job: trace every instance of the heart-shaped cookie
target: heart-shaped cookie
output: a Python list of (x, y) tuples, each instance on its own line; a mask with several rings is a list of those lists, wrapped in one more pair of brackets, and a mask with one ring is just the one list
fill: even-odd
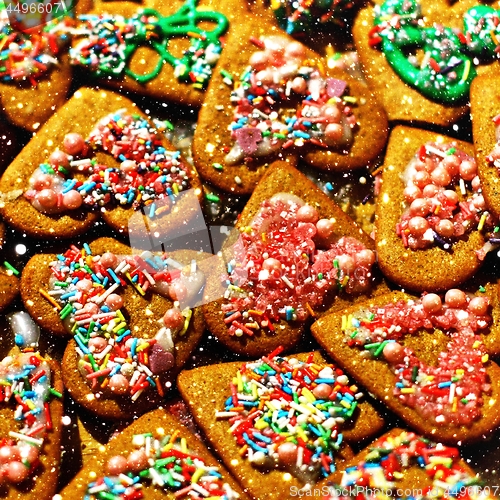
[(341, 314), (334, 314), (322, 317), (312, 327), (312, 333), (318, 341), (340, 365), (411, 426), (427, 436), (452, 443), (478, 440), (498, 427), (500, 420), (494, 405), (500, 390), (500, 367), (490, 360), (480, 335), (497, 335), (490, 329), (491, 323), (488, 297), (467, 295), (462, 290), (452, 289), (443, 298), (435, 294), (424, 294), (419, 299), (399, 292), (395, 292), (347, 309)]
[[(326, 466), (325, 472), (327, 476), (332, 469), (339, 468), (349, 451), (346, 442), (355, 442), (377, 432), (383, 425), (383, 421), (368, 402), (360, 402), (353, 414), (354, 419), (350, 421), (348, 417), (353, 400), (347, 395), (344, 403), (330, 391), (332, 385), (346, 394), (352, 389), (357, 391), (340, 372), (332, 372), (332, 368), (319, 353), (302, 353), (285, 358), (274, 352), (258, 361), (245, 363), (237, 362), (213, 365), (183, 371), (178, 378), (178, 386), (194, 417), (228, 468), (239, 478), (242, 485), (255, 498), (268, 497), (274, 499), (283, 499), (283, 486), (302, 488), (307, 481), (308, 470), (307, 463), (314, 463), (316, 468)], [(328, 428), (334, 419), (327, 420), (336, 410), (326, 410), (332, 406), (338, 406), (339, 415), (345, 411), (347, 415), (339, 418), (341, 429)], [(310, 430), (314, 426), (325, 429), (321, 437)], [(224, 409), (242, 404), (243, 413)], [(319, 458), (323, 451), (327, 455), (331, 452), (335, 459)], [(308, 447), (299, 459), (298, 448), (306, 446), (306, 442)], [(327, 393), (332, 397), (325, 406), (321, 405)], [(265, 464), (266, 459), (276, 458), (277, 467), (273, 462)], [(307, 388), (299, 381), (303, 375), (306, 379)], [(287, 432), (290, 432), (290, 442), (284, 443)], [(344, 437), (341, 447), (334, 451), (341, 441), (340, 434)], [(280, 462), (279, 454), (286, 463)], [(284, 410), (289, 404), (290, 411)], [(294, 367), (293, 374), (288, 369)], [(252, 385), (252, 379), (258, 383)]]
[(145, 226), (158, 233), (161, 238), (166, 238), (199, 214), (200, 208), (198, 200), (202, 193), (200, 182), (197, 175), (164, 136), (160, 125), (153, 126), (131, 101), (115, 93), (82, 88), (62, 107), (36, 135), (7, 169), (0, 180), (0, 189), (5, 193), (17, 193), (21, 188), (23, 195), (13, 197), (2, 206), (2, 212), (7, 222), (20, 230), (37, 238), (70, 237), (84, 232), (91, 228), (100, 216), (118, 232), (127, 232), (133, 244), (138, 244), (141, 238), (149, 239), (144, 232)]
[(208, 281), (207, 290), (213, 297), (224, 297), (202, 306), (209, 330), (232, 351), (250, 356), (259, 356), (282, 345), (288, 350), (297, 343), (309, 319), (324, 312), (328, 307), (338, 307), (367, 295), (374, 295), (387, 288), (378, 278), (374, 264), (373, 241), (329, 198), (300, 172), (283, 162), (277, 162), (270, 167), (257, 187), (238, 220), (235, 232), (225, 244), (226, 269), (221, 265)]
[(241, 194), (250, 194), (268, 166), (275, 159), (288, 159), (292, 162), (298, 156), (314, 167), (323, 170), (345, 170), (363, 167), (375, 161), (385, 145), (387, 126), (385, 114), (365, 86), (342, 71), (329, 68), (326, 61), (317, 54), (275, 27), (264, 29), (260, 18), (248, 15), (244, 26), (229, 37), (219, 63), (220, 70), (211, 81), (204, 104), (200, 112), (193, 144), (193, 158), (201, 177), (225, 191)]
[(57, 335), (73, 337), (66, 349), (63, 361), (63, 375), (66, 387), (75, 400), (90, 410), (106, 418), (119, 419), (139, 414), (160, 403), (163, 396), (171, 386), (173, 378), (182, 367), (201, 338), (204, 326), (200, 310), (194, 306), (200, 298), (206, 272), (211, 265), (209, 255), (186, 251), (164, 255), (154, 255), (150, 252), (132, 255), (129, 247), (110, 238), (102, 238), (81, 249), (73, 246), (63, 254), (42, 254), (32, 257), (25, 267), (21, 281), (22, 296), (32, 315), (42, 327)]

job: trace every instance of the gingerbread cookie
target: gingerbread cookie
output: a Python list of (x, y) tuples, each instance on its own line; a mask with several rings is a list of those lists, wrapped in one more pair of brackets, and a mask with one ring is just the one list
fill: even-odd
[[(0, 41), (2, 45), (2, 64), (0, 68), (0, 100), (2, 111), (10, 122), (32, 131), (36, 130), (53, 114), (54, 110), (63, 105), (71, 84), (72, 74), (67, 53), (71, 37), (70, 33), (73, 28), (73, 20), (70, 16), (58, 17), (43, 23), (43, 16), (40, 10), (34, 15), (40, 17), (39, 25), (29, 28), (25, 24), (29, 17), (21, 11), (15, 11), (13, 3), (0, 9)], [(80, 0), (75, 8), (75, 14), (83, 13), (90, 8), (91, 0)], [(19, 17), (19, 23), (15, 24), (11, 22), (15, 17)], [(63, 8), (57, 3), (51, 9)], [(10, 15), (6, 8), (11, 9)]]
[(56, 490), (61, 454), (61, 442), (63, 407), (62, 397), (63, 387), (60, 367), (58, 362), (41, 354), (38, 350), (39, 329), (26, 312), (16, 312), (9, 318), (16, 345), (0, 362), (1, 402), (0, 415), (2, 440), (0, 451), (2, 462), (0, 469), (1, 484), (0, 489), (2, 497), (11, 500), (22, 498), (50, 500)]
[[(500, 111), (500, 95), (496, 89), (500, 78), (495, 76), (481, 76), (476, 78), (472, 84), (470, 94), (473, 137), (479, 176), (481, 180), (482, 191), (488, 208), (495, 218), (500, 218), (500, 198), (498, 194), (498, 184), (500, 180), (498, 165), (498, 115)], [(493, 248), (497, 245), (497, 235), (493, 233), (490, 239)]]
[(401, 286), (416, 291), (433, 291), (446, 289), (464, 282), (478, 270), (484, 258), (484, 232), (492, 227), (493, 222), (486, 209), (477, 172), (472, 145), (434, 133), (409, 127), (397, 126), (391, 133), (383, 168), (381, 188), (377, 201), (375, 241), (379, 265), (385, 276)]
[(323, 500), (345, 500), (351, 498), (363, 500), (371, 497), (370, 491), (384, 491), (388, 498), (399, 498), (403, 495), (420, 495), (427, 491), (425, 498), (453, 496), (458, 498), (465, 495), (475, 499), (488, 500), (495, 498), (490, 488), (482, 486), (481, 479), (469, 466), (465, 460), (461, 458), (459, 449), (429, 440), (412, 432), (396, 428), (382, 436), (348, 462), (343, 471), (338, 471), (326, 487), (329, 491)]
[[(0, 312), (10, 305), (17, 296), (19, 292), (19, 282), (18, 278), (19, 272), (11, 264), (4, 260), (4, 267), (0, 268)], [(0, 250), (5, 247), (5, 224), (0, 221)]]
[[(224, 500), (243, 500), (247, 497), (229, 474), (210, 453), (203, 443), (165, 409), (158, 409), (144, 415), (115, 436), (95, 459), (90, 466), (80, 471), (77, 475), (53, 500), (84, 498), (91, 500), (101, 499), (105, 495), (109, 498), (125, 494), (133, 499), (135, 494), (147, 498), (184, 499), (195, 499), (210, 498)], [(124, 484), (125, 477), (131, 479)]]
[(259, 356), (282, 345), (288, 350), (298, 342), (308, 321), (331, 306), (340, 307), (355, 300), (360, 296), (375, 294), (385, 286), (375, 277), (373, 241), (330, 199), (300, 172), (283, 162), (276, 162), (269, 169), (257, 187), (238, 220), (235, 233), (227, 240), (225, 252), (226, 269), (220, 266), (208, 281), (206, 291), (212, 296), (222, 298), (202, 305), (208, 329), (232, 351), (250, 356)]
[(267, 167), (274, 160), (300, 156), (307, 163), (320, 170), (346, 170), (363, 167), (375, 161), (384, 148), (387, 136), (387, 123), (385, 114), (364, 84), (352, 79), (342, 71), (328, 68), (325, 60), (275, 27), (263, 26), (259, 17), (247, 16), (247, 22), (233, 36), (229, 35), (226, 47), (219, 62), (220, 71), (212, 78), (198, 121), (193, 144), (193, 158), (201, 177), (224, 191), (245, 194), (251, 193)]
[(408, 424), (422, 434), (450, 443), (478, 441), (482, 436), (488, 435), (500, 425), (500, 417), (494, 407), (500, 393), (500, 369), (496, 363), (490, 361), (480, 334), (489, 334), (491, 322), (488, 297), (471, 296), (458, 289), (451, 289), (443, 297), (430, 293), (417, 298), (398, 292), (379, 297), (335, 314), (322, 317), (311, 327), (313, 335), (336, 361), (343, 368)]
[(378, 0), (374, 6), (366, 6), (356, 18), (353, 33), (359, 57), (369, 85), (385, 108), (390, 120), (399, 120), (430, 123), (446, 126), (455, 122), (466, 113), (470, 83), (478, 73), (499, 74), (495, 50), (498, 31), (497, 25), (498, 13), (493, 7), (478, 5), (466, 0), (453, 3), (443, 0), (438, 2), (425, 0)]
[(66, 348), (63, 361), (63, 376), (66, 387), (75, 400), (89, 410), (105, 418), (120, 419), (143, 413), (153, 406), (158, 405), (172, 384), (172, 380), (185, 363), (202, 336), (204, 325), (201, 312), (196, 306), (200, 299), (206, 272), (200, 268), (211, 266), (209, 255), (190, 251), (157, 255), (148, 252), (132, 255), (129, 247), (110, 238), (102, 238), (80, 249), (72, 245), (64, 254), (40, 254), (32, 257), (24, 269), (21, 284), (21, 295), (31, 314), (41, 326), (56, 335), (73, 337)]
[(202, 193), (201, 185), (195, 171), (163, 136), (161, 123), (152, 124), (130, 100), (111, 92), (82, 88), (57, 112), (23, 150), (5, 172), (0, 181), (0, 189), (8, 198), (0, 209), (6, 221), (17, 229), (37, 238), (67, 238), (84, 232), (92, 227), (100, 215), (114, 229), (129, 236), (132, 243), (139, 244), (142, 238), (149, 242), (145, 227), (164, 238), (178, 231), (178, 227), (197, 216), (200, 210), (198, 200)]
[(351, 385), (347, 377), (316, 353), (305, 353), (283, 358), (278, 350), (254, 362), (239, 362), (208, 366), (182, 372), (178, 378), (178, 385), (182, 395), (190, 407), (194, 417), (226, 465), (253, 498), (283, 498), (283, 486), (300, 488), (306, 483), (312, 483), (332, 473), (350, 453), (344, 447), (343, 440), (359, 440), (379, 431), (384, 422), (368, 403), (357, 404), (357, 388)]
[(72, 65), (90, 70), (102, 84), (163, 100), (171, 100), (190, 106), (198, 108), (204, 100), (204, 91), (210, 79), (223, 48), (223, 41), (229, 30), (241, 23), (246, 11), (242, 3), (225, 0), (219, 3), (209, 0), (174, 0), (167, 3), (155, 0), (139, 3), (130, 1), (108, 2), (96, 2), (94, 9), (87, 15), (79, 17), (79, 24), (70, 53)]

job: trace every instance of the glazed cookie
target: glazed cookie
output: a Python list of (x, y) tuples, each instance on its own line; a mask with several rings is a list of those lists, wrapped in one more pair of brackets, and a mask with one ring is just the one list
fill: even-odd
[(159, 122), (152, 123), (130, 100), (112, 92), (82, 88), (47, 122), (7, 169), (0, 180), (0, 189), (5, 195), (5, 202), (0, 210), (6, 221), (20, 231), (37, 238), (66, 238), (83, 233), (92, 227), (100, 216), (114, 229), (129, 236), (131, 242), (138, 245), (142, 237), (149, 241), (144, 228), (148, 227), (162, 237), (177, 232), (179, 227), (199, 213), (198, 197), (203, 193), (197, 174), (166, 139), (163, 133), (165, 125)]
[(0, 410), (0, 426), (2, 438), (0, 449), (1, 460), (0, 473), (1, 483), (0, 490), (2, 497), (9, 500), (26, 499), (50, 500), (56, 490), (61, 454), (61, 442), (63, 407), (62, 397), (63, 389), (60, 366), (58, 362), (41, 354), (38, 350), (39, 329), (26, 312), (16, 312), (9, 317), (16, 345), (0, 362), (0, 398), (2, 402)]
[(74, 38), (70, 55), (72, 64), (89, 70), (98, 78), (98, 82), (122, 90), (152, 97), (162, 100), (172, 100), (197, 109), (203, 101), (205, 89), (221, 53), (225, 37), (232, 26), (239, 26), (246, 14), (243, 3), (226, 0), (217, 2), (212, 0), (172, 0), (168, 2), (157, 0), (148, 0), (144, 2), (122, 1), (111, 2), (103, 1), (96, 2), (92, 12), (79, 18), (78, 34)]
[[(102, 453), (96, 456), (92, 464), (80, 471), (77, 475), (53, 500), (58, 500), (82, 498), (93, 500), (104, 498), (118, 498), (125, 493), (130, 498), (148, 498), (183, 499), (195, 499), (210, 498), (222, 500), (245, 500), (247, 497), (228, 473), (211, 454), (198, 438), (194, 435), (165, 409), (157, 409), (141, 417), (110, 440)], [(142, 496), (132, 496), (140, 491)]]
[(329, 69), (324, 59), (277, 28), (262, 24), (260, 18), (247, 15), (247, 21), (233, 36), (229, 35), (226, 47), (218, 64), (220, 69), (211, 80), (203, 106), (200, 112), (193, 143), (193, 158), (201, 177), (224, 191), (239, 194), (250, 194), (272, 160), (300, 156), (307, 163), (320, 170), (346, 170), (363, 167), (375, 161), (384, 148), (387, 136), (387, 122), (385, 114), (364, 84), (354, 80), (341, 70)]
[(283, 162), (277, 162), (270, 167), (257, 187), (238, 220), (235, 231), (225, 244), (226, 270), (221, 263), (208, 282), (206, 291), (212, 297), (223, 297), (202, 306), (208, 329), (232, 351), (249, 356), (260, 356), (282, 345), (288, 350), (298, 342), (309, 319), (323, 313), (329, 306), (342, 307), (360, 297), (375, 294), (385, 287), (376, 277), (376, 271), (372, 267), (375, 261), (373, 242), (334, 202), (300, 172)]
[[(479, 176), (481, 180), (482, 190), (488, 209), (496, 219), (500, 217), (500, 206), (499, 185), (500, 179), (498, 166), (499, 152), (498, 145), (499, 131), (500, 95), (498, 91), (498, 85), (500, 81), (500, 77), (480, 76), (475, 79), (471, 87), (471, 109), (473, 137)], [(496, 236), (494, 233), (491, 239), (492, 245), (496, 245)]]
[(429, 494), (425, 498), (467, 497), (476, 500), (489, 500), (495, 498), (491, 493), (492, 489), (482, 486), (481, 479), (460, 456), (459, 449), (434, 442), (416, 434), (402, 429), (395, 428), (382, 436), (346, 464), (344, 471), (339, 471), (332, 477), (329, 494), (323, 497), (323, 500), (346, 500), (350, 498), (361, 500), (372, 498), (369, 491), (387, 491), (387, 498), (401, 498), (401, 495), (421, 495), (423, 491)]
[[(54, 110), (63, 105), (70, 87), (72, 74), (67, 53), (73, 21), (70, 17), (58, 18), (27, 31), (21, 26), (12, 27), (7, 10), (2, 6), (0, 12), (0, 39), (2, 50), (0, 73), (0, 101), (2, 110), (8, 120), (14, 124), (32, 131), (36, 130), (53, 114)], [(90, 8), (91, 0), (79, 0), (75, 13), (82, 13)]]
[(173, 378), (186, 362), (202, 335), (204, 327), (201, 311), (196, 306), (199, 301), (207, 270), (211, 265), (209, 255), (191, 251), (185, 251), (156, 255), (148, 252), (132, 255), (129, 247), (110, 238), (101, 238), (81, 249), (73, 245), (63, 254), (40, 254), (32, 257), (24, 269), (21, 281), (21, 295), (31, 314), (42, 327), (56, 335), (73, 337), (66, 348), (63, 361), (63, 376), (66, 387), (75, 400), (87, 409), (105, 418), (120, 419), (143, 413), (159, 403), (172, 384)]
[(492, 321), (490, 314), (488, 297), (482, 296), (471, 296), (458, 289), (451, 289), (443, 297), (430, 293), (417, 298), (398, 292), (384, 295), (347, 309), (342, 312), (322, 317), (311, 328), (314, 336), (340, 366), (409, 425), (424, 435), (449, 443), (472, 442), (488, 435), (500, 425), (500, 416), (496, 410), (496, 403), (500, 395), (500, 367), (490, 360), (482, 340), (482, 335), (499, 336), (490, 329)]
[(444, 290), (462, 283), (472, 276), (480, 267), (485, 255), (483, 232), (492, 227), (492, 218), (486, 213), (472, 145), (434, 133), (409, 127), (397, 126), (392, 130), (384, 162), (381, 187), (376, 206), (375, 239), (379, 266), (386, 277), (403, 287), (416, 291), (429, 291)]
[(367, 402), (358, 403), (359, 393), (342, 372), (326, 362), (318, 353), (305, 353), (286, 358), (280, 356), (278, 350), (255, 362), (218, 364), (184, 371), (178, 376), (178, 385), (183, 397), (190, 407), (194, 417), (225, 464), (253, 498), (281, 499), (285, 488), (292, 487), (300, 488), (306, 483), (313, 483), (335, 471), (351, 451), (344, 449), (343, 440), (354, 442), (379, 432), (383, 425), (383, 420)]
[(457, 2), (421, 0), (377, 0), (374, 7), (368, 4), (357, 16), (353, 31), (356, 47), (368, 84), (385, 108), (390, 120), (399, 120), (430, 123), (446, 126), (452, 124), (469, 111), (467, 106), (470, 83), (478, 73), (499, 74), (498, 66), (495, 62), (498, 31), (496, 20), (499, 13), (491, 6), (483, 6), (469, 0), (462, 0)]

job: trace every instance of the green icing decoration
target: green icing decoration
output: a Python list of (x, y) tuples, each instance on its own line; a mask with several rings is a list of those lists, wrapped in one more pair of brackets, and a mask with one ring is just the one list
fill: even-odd
[[(447, 104), (457, 104), (467, 99), (470, 85), (476, 74), (474, 58), (483, 61), (490, 61), (496, 58), (499, 45), (500, 27), (498, 11), (486, 6), (476, 6), (469, 9), (464, 16), (464, 31), (438, 25), (431, 27), (422, 26), (422, 17), (419, 3), (415, 0), (388, 0), (375, 8), (374, 27), (370, 34), (370, 45), (379, 46), (392, 68), (405, 83), (414, 88), (429, 99)], [(423, 56), (418, 60), (415, 54), (420, 50)]]
[[(146, 83), (157, 77), (166, 63), (174, 67), (176, 77), (183, 82), (188, 82), (201, 89), (205, 87), (209, 80), (214, 66), (220, 55), (222, 48), (220, 37), (228, 30), (229, 22), (222, 13), (211, 11), (200, 11), (196, 9), (197, 0), (188, 0), (177, 12), (170, 16), (163, 16), (154, 9), (144, 9), (131, 18), (115, 15), (83, 15), (78, 17), (81, 24), (78, 29), (79, 41), (70, 51), (71, 64), (88, 67), (100, 77), (119, 77), (126, 74), (140, 83)], [(134, 72), (127, 66), (139, 46), (149, 46), (159, 54), (159, 61), (150, 73), (140, 74)], [(186, 38), (190, 40), (190, 46), (181, 57), (175, 57), (169, 50), (170, 41), (177, 38)], [(211, 31), (199, 27), (201, 23), (211, 23), (215, 25)]]

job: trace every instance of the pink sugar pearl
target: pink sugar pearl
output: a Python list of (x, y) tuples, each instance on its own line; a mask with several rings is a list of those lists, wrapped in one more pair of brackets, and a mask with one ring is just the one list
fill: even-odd
[(24, 447), (21, 454), (23, 458), (23, 459), (27, 460), (30, 464), (32, 464), (38, 459), (40, 452), (38, 447), (36, 446), (27, 446), (29, 447)]
[(284, 442), (279, 446), (277, 451), (279, 460), (280, 463), (284, 465), (292, 465), (296, 463), (297, 457), (298, 448), (296, 444), (289, 442)]
[(94, 337), (89, 340), (88, 345), (91, 352), (99, 353), (103, 351), (107, 346), (108, 344), (107, 340), (101, 337)]
[(29, 474), (29, 468), (25, 466), (22, 462), (18, 461), (13, 461), (6, 465), (6, 475), (9, 481), (16, 484), (21, 482), (27, 479)]
[(409, 211), (410, 215), (424, 217), (429, 214), (431, 205), (429, 200), (423, 198), (419, 198), (415, 200), (410, 204)]
[(335, 224), (334, 222), (328, 219), (320, 219), (316, 224), (318, 236), (323, 239), (327, 239), (332, 236), (334, 232)]
[(105, 252), (100, 258), (100, 263), (106, 268), (113, 268), (117, 265), (118, 261), (117, 257), (112, 253), (110, 252)]
[(63, 144), (65, 150), (68, 154), (72, 155), (76, 155), (82, 152), (85, 145), (85, 141), (81, 135), (77, 133), (69, 133), (64, 137)]
[(422, 191), (416, 186), (412, 184), (411, 184), (404, 189), (404, 196), (407, 203), (411, 203), (412, 202), (416, 199), (421, 198), (423, 195)]
[(261, 71), (259, 71), (256, 75), (256, 80), (261, 83), (265, 85), (269, 85), (273, 83), (274, 79), (273, 75), (273, 71), (269, 69), (265, 69)]
[(312, 391), (315, 397), (319, 399), (327, 399), (331, 394), (333, 390), (333, 388), (329, 385), (325, 383), (320, 383)]
[(447, 169), (441, 166), (437, 166), (431, 173), (431, 178), (432, 182), (438, 186), (446, 186), (450, 184), (452, 179)]
[(367, 249), (364, 249), (356, 253), (355, 258), (356, 264), (361, 266), (368, 267), (372, 266), (375, 263), (376, 257), (375, 253), (371, 250)]
[(439, 187), (433, 184), (429, 184), (423, 188), (422, 192), (422, 196), (426, 198), (431, 198), (435, 196), (439, 191)]
[(136, 473), (147, 468), (149, 464), (147, 455), (144, 450), (140, 449), (141, 450), (136, 450), (130, 453), (127, 460), (128, 469)]
[(326, 141), (331, 142), (337, 142), (341, 140), (343, 136), (343, 128), (340, 124), (334, 123), (330, 123), (325, 127), (325, 131), (324, 133)]
[(460, 171), (460, 175), (464, 180), (468, 181), (472, 181), (472, 179), (476, 176), (477, 172), (477, 166), (474, 160), (465, 160), (460, 164), (459, 171)]
[(48, 174), (38, 173), (32, 178), (31, 183), (32, 188), (38, 191), (40, 191), (46, 188), (50, 188), (52, 185), (53, 180), (53, 176), (52, 176)]
[(337, 257), (338, 264), (341, 270), (345, 273), (349, 275), (354, 272), (356, 265), (354, 258), (348, 255), (341, 255)]
[(264, 260), (262, 264), (262, 268), (271, 272), (276, 271), (280, 272), (282, 267), (282, 265), (280, 261), (274, 258), (268, 258)]
[(305, 50), (305, 46), (298, 42), (294, 41), (286, 44), (285, 53), (288, 57), (296, 58), (300, 58), (305, 56), (306, 52)]
[(35, 195), (35, 198), (41, 206), (45, 209), (51, 209), (56, 207), (58, 199), (56, 192), (52, 189), (47, 188), (43, 189)]
[(4, 464), (9, 462), (13, 459), (16, 458), (12, 453), (12, 447), (7, 445), (0, 447), (0, 464)]
[(177, 301), (181, 301), (187, 297), (188, 292), (187, 288), (183, 283), (179, 281), (172, 282), (169, 288), (169, 295), (172, 300)]
[(164, 313), (163, 320), (164, 326), (173, 330), (177, 330), (181, 328), (184, 324), (185, 319), (180, 309), (178, 308), (171, 308)]
[(100, 312), (100, 309), (98, 305), (92, 302), (87, 302), (83, 308), (82, 310), (92, 315), (97, 314)]
[(452, 205), (456, 205), (458, 202), (458, 196), (456, 192), (452, 190), (445, 190), (442, 195), (446, 201), (447, 204)]
[(122, 474), (127, 472), (127, 459), (123, 456), (117, 455), (110, 458), (107, 463), (107, 470), (108, 474), (113, 475), (117, 475)]
[(82, 194), (75, 190), (71, 190), (63, 194), (63, 199), (62, 201), (65, 208), (70, 209), (76, 209), (80, 208), (83, 202)]
[(258, 51), (256, 52), (255, 52), (250, 56), (249, 63), (255, 71), (260, 71), (265, 69), (269, 63), (268, 54), (264, 51)]
[(300, 94), (305, 94), (307, 90), (307, 83), (305, 79), (301, 77), (295, 77), (292, 82), (291, 84), (291, 88), (295, 93)]
[(322, 115), (326, 118), (329, 123), (339, 123), (342, 115), (341, 112), (337, 106), (331, 105), (325, 105), (322, 110)]
[(385, 359), (391, 364), (401, 364), (404, 360), (405, 354), (403, 346), (397, 342), (390, 342), (385, 345), (382, 353)]
[(418, 159), (416, 160), (415, 160), (412, 166), (415, 171), (419, 172), (426, 171), (427, 166), (426, 163)]
[(451, 238), (454, 234), (454, 226), (452, 221), (445, 219), (441, 219), (436, 225), (435, 229), (437, 233), (441, 236), (445, 238)]
[(451, 289), (446, 292), (445, 297), (445, 302), (448, 307), (455, 308), (464, 308), (467, 302), (467, 298), (466, 294), (462, 291), (458, 289)]
[(459, 172), (460, 161), (459, 158), (455, 155), (448, 155), (441, 161), (441, 165), (445, 168), (451, 176), (456, 176)]
[(429, 229), (429, 223), (424, 217), (416, 216), (410, 219), (408, 223), (408, 228), (411, 234), (416, 237), (421, 236)]
[(49, 159), (49, 163), (53, 166), (61, 166), (66, 168), (69, 167), (69, 159), (67, 154), (60, 150), (56, 150), (50, 155)]
[(473, 297), (470, 301), (468, 307), (469, 311), (477, 315), (484, 315), (488, 313), (489, 302), (487, 297)]
[(317, 223), (319, 219), (319, 215), (317, 209), (310, 205), (303, 205), (298, 209), (297, 214), (297, 220), (301, 222), (308, 222), (313, 224)]
[(111, 310), (115, 311), (123, 307), (124, 303), (123, 299), (120, 295), (116, 294), (111, 294), (105, 299), (105, 303)]
[[(75, 286), (78, 290), (89, 293), (93, 288), (93, 284), (91, 280), (85, 278), (78, 281)], [(90, 305), (91, 303), (87, 304), (85, 305)]]
[(109, 380), (108, 386), (112, 393), (118, 395), (123, 395), (127, 393), (130, 385), (128, 379), (124, 375), (120, 374), (114, 374)]
[(413, 182), (418, 188), (422, 189), (428, 184), (431, 182), (431, 178), (429, 174), (427, 172), (423, 171), (417, 171), (414, 176), (413, 178)]
[(429, 313), (436, 313), (440, 311), (442, 307), (442, 302), (440, 296), (436, 294), (432, 293), (427, 293), (429, 294), (424, 295), (422, 299), (422, 304), (425, 310)]

